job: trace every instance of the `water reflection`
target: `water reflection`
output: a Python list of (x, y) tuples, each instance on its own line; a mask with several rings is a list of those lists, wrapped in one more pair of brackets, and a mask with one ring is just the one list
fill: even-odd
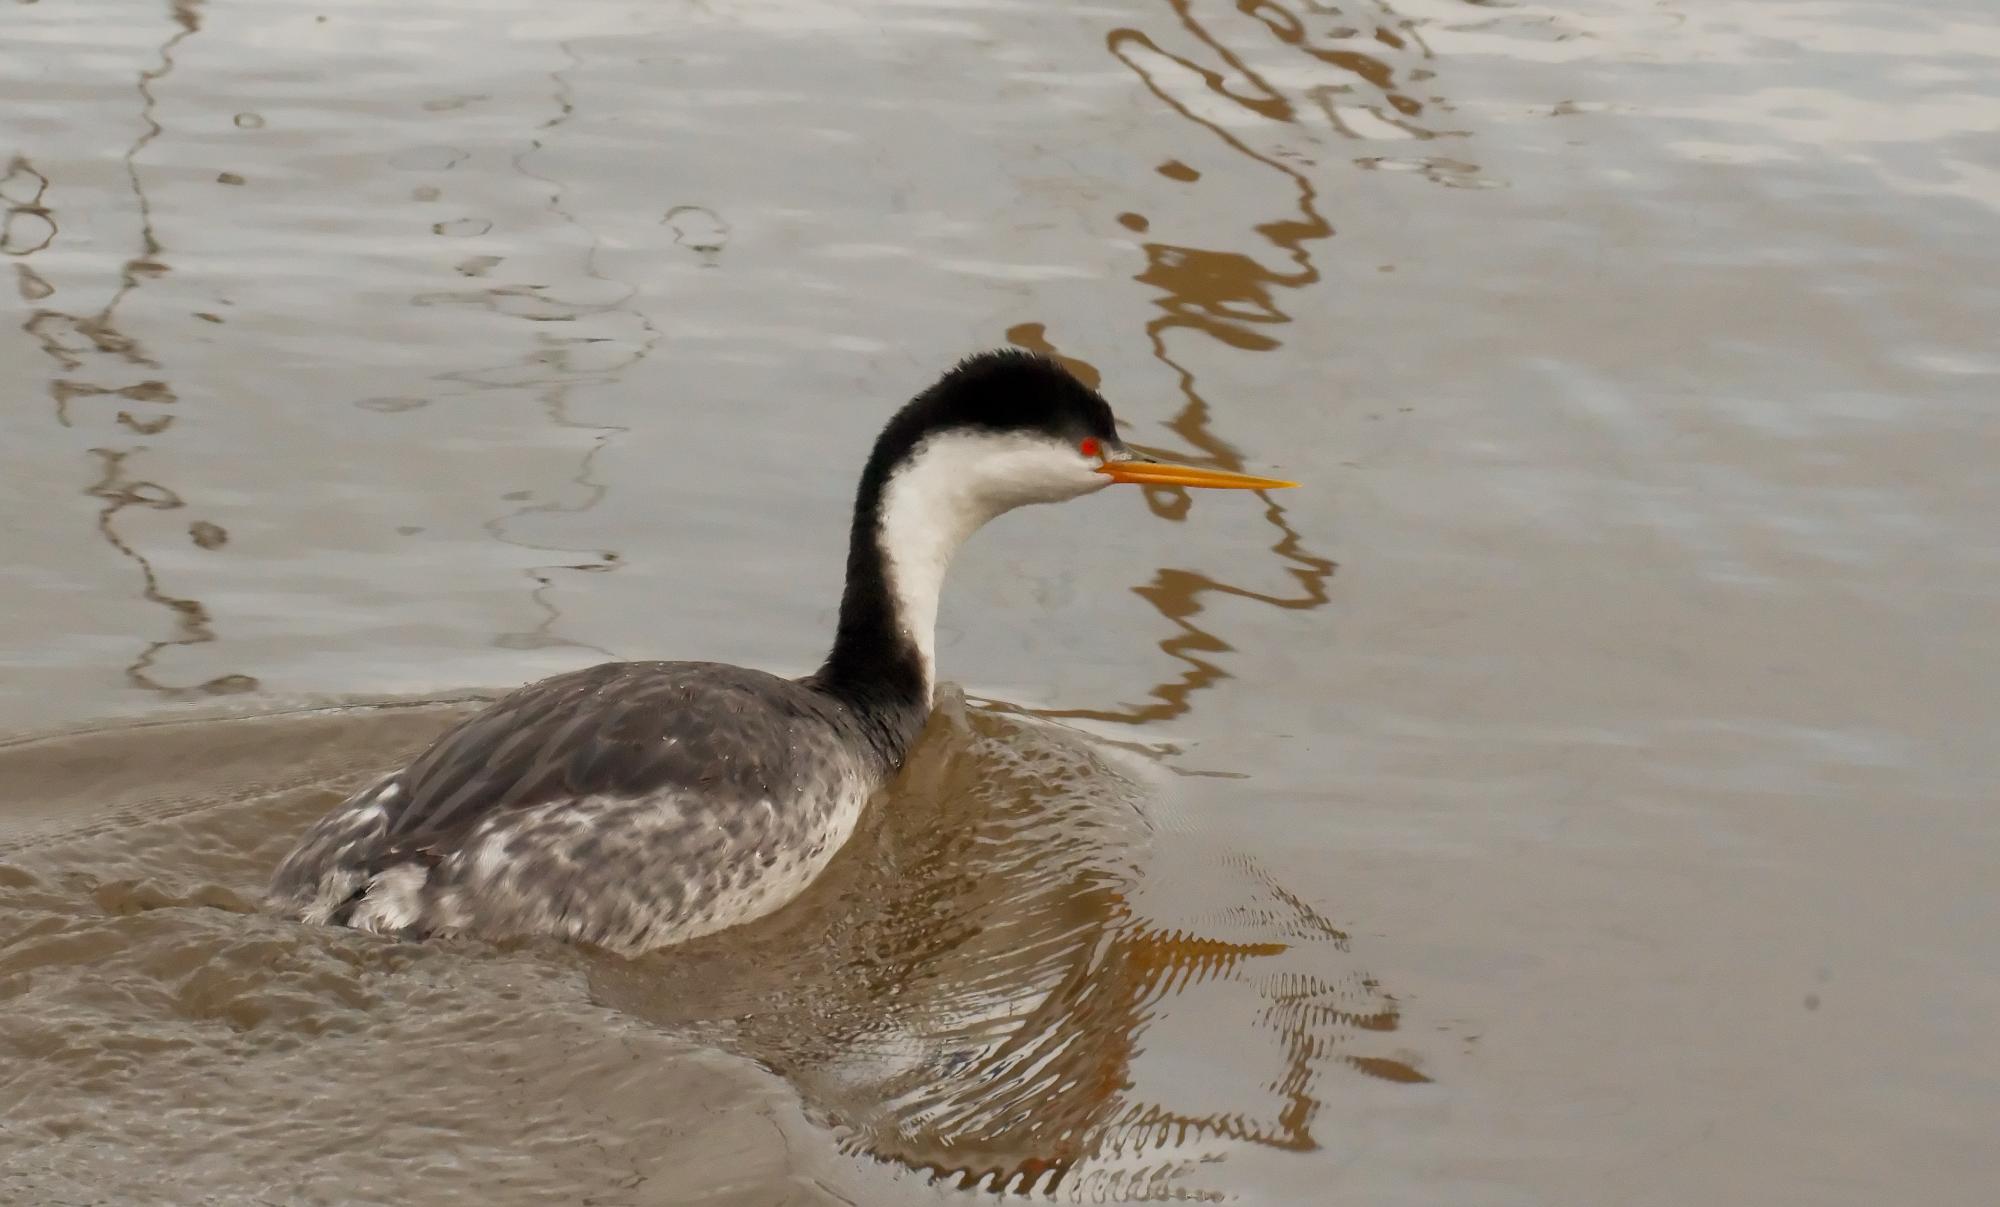
[[(1194, 622), (1205, 610), (1204, 596), (1212, 593), (1244, 598), (1286, 610), (1309, 610), (1328, 603), (1327, 585), (1336, 563), (1305, 549), (1301, 535), (1289, 524), (1284, 509), (1268, 492), (1259, 492), (1265, 504), (1264, 520), (1281, 534), (1269, 548), (1300, 588), (1296, 595), (1277, 595), (1226, 582), (1197, 571), (1161, 566), (1151, 581), (1131, 589), (1175, 628), (1157, 647), (1185, 669), (1147, 689), (1150, 702), (1106, 708), (1039, 709), (1037, 715), (1058, 719), (1081, 719), (1136, 724), (1172, 719), (1190, 711), (1192, 695), (1230, 676), (1212, 656), (1229, 653), (1232, 648), (1222, 637)], [(1188, 405), (1171, 424), (1177, 431), (1193, 426), (1210, 451), (1207, 462), (1228, 470), (1245, 468), (1239, 452), (1211, 432), (1208, 406), (1194, 391), (1193, 375), (1170, 359), (1158, 332), (1148, 329), (1156, 357), (1177, 371)], [(1048, 340), (1040, 324), (1024, 324), (1008, 330), (1007, 337), (1014, 344), (1056, 357), (1094, 386), (1102, 376), (1093, 365), (1063, 353)], [(1156, 514), (1179, 521), (1192, 503), (1183, 488), (1147, 488), (1148, 504)], [(1199, 458), (1133, 442), (1136, 448), (1174, 460), (1191, 461)]]
[[(1318, 189), (1298, 164), (1311, 162), (1300, 149), (1281, 145), (1264, 151), (1252, 147), (1240, 130), (1247, 125), (1264, 133), (1299, 121), (1297, 103), (1229, 46), (1241, 28), (1219, 29), (1188, 0), (1171, 0), (1179, 33), (1194, 38), (1200, 56), (1170, 52), (1148, 31), (1124, 26), (1107, 35), (1107, 48), (1171, 112), (1208, 132), (1233, 154), (1279, 176), (1286, 186), (1287, 209), (1252, 225), (1254, 235), (1281, 254), (1284, 267), (1273, 267), (1242, 251), (1150, 238), (1141, 244), (1147, 262), (1134, 278), (1158, 292), (1144, 331), (1153, 357), (1174, 373), (1184, 404), (1167, 425), (1185, 447), (1147, 450), (1178, 460), (1233, 470), (1246, 469), (1240, 451), (1216, 430), (1214, 414), (1188, 361), (1175, 355), (1169, 337), (1189, 331), (1237, 350), (1261, 353), (1281, 346), (1276, 329), (1292, 321), (1276, 291), (1306, 289), (1322, 280), (1309, 245), (1333, 236), (1333, 226), (1318, 209)], [(1194, 694), (1229, 676), (1217, 657), (1232, 649), (1224, 638), (1197, 623), (1208, 594), (1224, 594), (1294, 611), (1324, 606), (1335, 563), (1310, 549), (1281, 504), (1267, 494), (1264, 518), (1279, 534), (1269, 548), (1297, 589), (1289, 594), (1266, 592), (1189, 569), (1163, 567), (1135, 592), (1173, 627), (1158, 647), (1183, 669), (1149, 688), (1146, 702), (1052, 711), (1046, 715), (1131, 723), (1162, 721), (1187, 713)], [(1321, 65), (1332, 66), (1376, 91), (1396, 122), (1408, 124), (1425, 106), (1397, 87), (1398, 75), (1415, 77), (1416, 68), (1381, 55), (1328, 44), (1360, 35), (1352, 24), (1313, 32), (1300, 14), (1270, 0), (1239, 0), (1234, 14)], [(1386, 6), (1373, 12), (1373, 40), (1385, 51), (1419, 61), (1429, 54)], [(1179, 521), (1191, 505), (1186, 490), (1149, 489), (1148, 504), (1157, 515)], [(1201, 171), (1176, 158), (1158, 165), (1159, 176), (1182, 185), (1198, 186)], [(1037, 324), (1009, 331), (1013, 343), (1053, 353), (1056, 348)], [(1316, 85), (1310, 95), (1324, 107), (1356, 86), (1353, 82)], [(1152, 219), (1128, 211), (1118, 219), (1127, 230), (1151, 235)], [(1224, 101), (1233, 114), (1227, 123), (1216, 114), (1212, 101)], [(1315, 18), (1339, 17), (1338, 10), (1315, 4)], [(1232, 198), (1240, 196), (1243, 179), (1231, 175)]]
[[(1398, 1003), (1352, 962), (1343, 930), (1245, 856), (1172, 867), (1147, 818), (1162, 787), (1155, 765), (1021, 712), (969, 707), (950, 691), (909, 765), (819, 883), (771, 919), (634, 961), (551, 944), (401, 943), (251, 914), (269, 868), (304, 825), (377, 768), (403, 760), (472, 704), (448, 701), (135, 725), (0, 744), (0, 993), (16, 1023), (0, 1031), (0, 1056), (59, 1051), (62, 1062), (0, 1060), (35, 1119), (88, 1118), (61, 1135), (131, 1175), (171, 1168), (145, 1119), (176, 1102), (175, 1145), (234, 1146), (247, 1110), (290, 1159), (407, 1180), (425, 1161), (369, 1163), (386, 1136), (434, 1151), (440, 1131), (504, 1171), (506, 1147), (586, 1105), (594, 1140), (612, 1145), (627, 1131), (656, 1149), (664, 1120), (728, 1108), (744, 1091), (691, 1106), (676, 1097), (699, 1073), (664, 1053), (640, 1071), (661, 1092), (633, 1102), (615, 1090), (632, 1073), (634, 1032), (722, 1046), (781, 1074), (848, 1151), (963, 1185), (1100, 1200), (1214, 1198), (1219, 1160), (1247, 1147), (1311, 1151), (1327, 1074), (1343, 1069), (1393, 1083), (1425, 1080), (1389, 1046), (1401, 1023)], [(270, 1157), (188, 1174), (204, 1194), (225, 1193), (232, 1179), (293, 1179)], [(541, 1054), (566, 1043), (594, 1054), (583, 1071)], [(580, 979), (596, 1003), (639, 1027), (620, 1026), (561, 986)], [(26, 1150), (0, 1138), (0, 1167)], [(367, 1053), (350, 1051), (343, 1036), (370, 1036)]]
[[(1450, 110), (1441, 97), (1418, 98), (1414, 86), (1431, 81), (1430, 52), (1412, 23), (1384, 4), (1339, 6), (1314, 1), (1295, 9), (1272, 0), (1237, 0), (1229, 12), (1207, 12), (1191, 0), (1168, 0), (1174, 27), (1158, 34), (1132, 26), (1107, 34), (1106, 47), (1174, 115), (1198, 127), (1254, 172), (1227, 176), (1231, 207), (1238, 206), (1248, 182), (1274, 172), (1281, 187), (1271, 214), (1249, 227), (1260, 242), (1280, 255), (1277, 266), (1239, 250), (1151, 237), (1140, 244), (1147, 261), (1133, 278), (1157, 292), (1144, 332), (1153, 357), (1174, 374), (1183, 402), (1166, 427), (1183, 442), (1179, 448), (1140, 446), (1162, 457), (1231, 470), (1246, 469), (1240, 450), (1221, 434), (1189, 358), (1174, 351), (1174, 336), (1192, 334), (1244, 353), (1275, 351), (1292, 316), (1280, 301), (1283, 292), (1309, 289), (1323, 281), (1311, 247), (1335, 234), (1307, 169), (1314, 165), (1312, 143), (1304, 136), (1308, 114), (1318, 114), (1337, 134), (1354, 139), (1387, 137), (1426, 140), (1463, 134), (1428, 126), (1429, 112)], [(1326, 605), (1335, 562), (1311, 549), (1276, 498), (1266, 494), (1264, 519), (1278, 534), (1268, 548), (1294, 589), (1283, 593), (1260, 590), (1192, 569), (1161, 567), (1150, 582), (1133, 588), (1173, 629), (1158, 646), (1181, 669), (1150, 687), (1143, 702), (1047, 711), (1044, 716), (1140, 724), (1173, 719), (1189, 712), (1195, 694), (1230, 676), (1219, 658), (1232, 650), (1227, 639), (1198, 623), (1210, 594), (1246, 599), (1284, 610), (1310, 610)], [(1308, 85), (1295, 98), (1274, 82), (1278, 68), (1256, 69), (1233, 46), (1255, 32), (1340, 78)], [(1095, 383), (1096, 369), (1060, 352), (1040, 324), (1022, 324), (1006, 333), (1011, 343), (1060, 357)], [(1427, 157), (1416, 166), (1429, 178), (1453, 185), (1483, 182), (1474, 165)], [(1156, 515), (1180, 521), (1192, 504), (1185, 489), (1150, 487), (1146, 501)], [(1155, 168), (1162, 180), (1199, 188), (1203, 172), (1178, 158)], [(1127, 231), (1153, 236), (1153, 218), (1127, 211), (1116, 218)], [(1379, 155), (1356, 160), (1364, 167), (1392, 167), (1406, 161)], [(1177, 53), (1164, 45), (1190, 39), (1195, 49)]]
[[(531, 350), (513, 361), (439, 373), (436, 379), (486, 391), (530, 390), (549, 427), (587, 435), (588, 444), (568, 476), (565, 497), (537, 500), (531, 491), (508, 491), (502, 499), (521, 504), (483, 522), (482, 528), (498, 542), (538, 554), (559, 554), (559, 560), (525, 567), (521, 573), (533, 583), (528, 595), (541, 617), (530, 629), (498, 634), (493, 643), (503, 648), (527, 650), (566, 645), (614, 656), (603, 647), (557, 633), (563, 612), (555, 597), (562, 573), (607, 573), (622, 566), (622, 554), (593, 545), (562, 545), (520, 531), (530, 518), (571, 516), (590, 511), (601, 503), (610, 485), (598, 475), (597, 462), (607, 446), (630, 430), (624, 425), (576, 418), (573, 394), (581, 387), (610, 385), (651, 353), (663, 336), (638, 303), (639, 286), (602, 270), (603, 240), (565, 203), (566, 186), (536, 167), (537, 154), (554, 132), (573, 118), (575, 107), (570, 74), (583, 65), (572, 44), (559, 43), (568, 65), (549, 73), (555, 110), (525, 147), (508, 157), (512, 170), (546, 189), (545, 212), (585, 237), (587, 244), (575, 269), (579, 278), (566, 290), (543, 281), (499, 280), (475, 287), (426, 292), (411, 299), (414, 306), (470, 305), (531, 324)], [(456, 270), (463, 279), (487, 281), (506, 263), (500, 255), (475, 255), (460, 261)], [(454, 148), (450, 154), (396, 158), (400, 166), (447, 170), (465, 157)], [(446, 235), (483, 235), (492, 224), (481, 219), (482, 229), (439, 230)]]
[[(0, 200), (6, 204), (4, 218), (0, 218), (0, 254), (16, 257), (26, 257), (48, 246), (58, 233), (53, 214), (44, 203), (49, 181), (24, 157), (15, 155), (5, 176), (0, 178)], [(21, 295), (29, 301), (48, 294), (46, 282), (39, 282), (24, 263), (18, 266)]]
[[(1156, 789), (1148, 769), (1077, 733), (1018, 713), (972, 708), (948, 697), (900, 781), (820, 883), (766, 922), (637, 961), (603, 960), (592, 969), (599, 999), (671, 1027), (690, 1029), (784, 1074), (853, 1151), (927, 1172), (960, 1186), (1119, 1199), (1203, 1196), (1187, 1177), (1236, 1145), (1311, 1150), (1321, 1076), (1336, 1062), (1390, 1081), (1423, 1081), (1422, 1074), (1388, 1055), (1346, 1053), (1350, 1042), (1397, 1029), (1397, 1007), (1364, 973), (1327, 978), (1346, 958), (1346, 934), (1245, 858), (1203, 868), (1196, 916), (1162, 922), (1149, 902), (1150, 829), (1140, 803)], [(1152, 1076), (1139, 1054), (1173, 1065), (1219, 1063), (1209, 1077)]]
[[(139, 567), (142, 577), (142, 599), (166, 609), (174, 619), (175, 631), (171, 637), (152, 641), (126, 669), (126, 677), (134, 685), (169, 696), (231, 694), (255, 690), (259, 683), (251, 676), (233, 673), (214, 677), (191, 688), (170, 686), (158, 680), (153, 672), (160, 653), (172, 647), (205, 644), (216, 640), (210, 613), (199, 600), (165, 592), (151, 562), (122, 536), (117, 517), (126, 509), (134, 506), (157, 510), (176, 510), (186, 506), (178, 495), (157, 483), (128, 477), (125, 464), (131, 452), (98, 448), (90, 450), (100, 461), (102, 476), (86, 493), (104, 503), (98, 514), (97, 529), (104, 540)], [(200, 548), (213, 549), (227, 542), (226, 531), (210, 522), (197, 521), (189, 526), (190, 540)]]
[[(167, 6), (173, 32), (161, 44), (155, 64), (139, 72), (135, 85), (143, 128), (122, 154), (124, 173), (139, 216), (139, 251), (121, 265), (118, 285), (104, 305), (94, 311), (35, 306), (21, 327), (61, 371), (48, 385), (55, 420), (64, 428), (93, 428), (106, 416), (120, 431), (108, 433), (119, 444), (85, 449), (97, 463), (97, 478), (83, 493), (102, 502), (94, 526), (104, 542), (139, 571), (141, 599), (166, 611), (173, 626), (168, 636), (151, 640), (124, 668), (131, 685), (172, 698), (232, 694), (256, 689), (256, 678), (232, 671), (190, 684), (169, 682), (158, 674), (158, 661), (170, 649), (213, 643), (218, 639), (209, 610), (199, 598), (165, 587), (154, 563), (119, 518), (129, 507), (177, 511), (187, 504), (175, 489), (139, 475), (132, 464), (149, 446), (122, 442), (126, 435), (158, 437), (175, 424), (176, 391), (159, 372), (162, 367), (137, 340), (119, 330), (118, 310), (146, 283), (169, 273), (139, 165), (140, 156), (164, 131), (155, 117), (155, 85), (174, 71), (174, 50), (201, 29), (201, 0), (174, 0)], [(55, 213), (42, 202), (51, 181), (27, 158), (16, 156), (0, 189), (10, 205), (4, 252), (17, 258), (17, 283), (23, 300), (39, 303), (59, 293), (59, 286), (24, 261), (55, 244), (61, 228)], [(228, 541), (226, 531), (211, 521), (196, 519), (187, 528), (190, 543), (203, 550), (217, 549)], [(16, 217), (34, 217), (46, 231), (38, 241), (20, 237)]]

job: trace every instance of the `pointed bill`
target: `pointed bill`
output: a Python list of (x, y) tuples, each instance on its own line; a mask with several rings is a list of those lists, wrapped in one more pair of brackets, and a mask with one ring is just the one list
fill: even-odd
[(1169, 485), (1203, 488), (1242, 489), (1259, 490), (1297, 487), (1297, 482), (1248, 475), (1201, 467), (1136, 458), (1110, 461), (1098, 467), (1097, 472), (1104, 474), (1115, 482), (1148, 485)]

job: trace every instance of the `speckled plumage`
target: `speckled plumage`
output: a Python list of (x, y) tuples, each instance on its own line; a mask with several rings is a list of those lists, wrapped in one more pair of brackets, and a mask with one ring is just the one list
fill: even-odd
[(925, 718), (921, 708), (861, 712), (817, 684), (714, 663), (609, 663), (548, 679), (515, 691), (447, 733), (408, 767), (373, 783), (315, 825), (273, 875), (272, 896), (286, 911), (309, 920), (405, 934), (551, 935), (631, 952), (676, 942), (766, 914), (805, 888), (850, 834), (867, 798), (890, 775)]
[(805, 888), (850, 835), (869, 796), (897, 770), (930, 710), (936, 601), (951, 553), (982, 523), (1021, 504), (1069, 499), (1107, 485), (1098, 457), (1121, 449), (1107, 404), (1056, 363), (1012, 351), (970, 358), (891, 417), (864, 468), (854, 504), (846, 582), (833, 648), (817, 674), (797, 681), (716, 663), (614, 662), (524, 686), (449, 732), (406, 768), (377, 780), (314, 825), (275, 872), (269, 896), (277, 908), (301, 919), (394, 934), (552, 935), (633, 954), (767, 915)]

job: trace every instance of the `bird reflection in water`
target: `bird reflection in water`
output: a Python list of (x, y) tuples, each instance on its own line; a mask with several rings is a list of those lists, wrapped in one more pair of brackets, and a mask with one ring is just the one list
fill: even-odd
[[(1397, 1029), (1397, 1005), (1362, 972), (1326, 973), (1347, 963), (1345, 935), (1247, 860), (1221, 861), (1163, 895), (1194, 904), (1188, 925), (1154, 916), (1153, 828), (1141, 806), (1159, 782), (1152, 769), (1079, 732), (1022, 714), (970, 706), (948, 693), (901, 777), (825, 875), (803, 896), (769, 919), (636, 960), (593, 960), (592, 989), (601, 1002), (743, 1054), (786, 1077), (849, 1150), (926, 1172), (958, 1186), (1137, 1200), (1205, 1193), (1185, 1184), (1194, 1168), (1243, 1145), (1312, 1150), (1320, 1080), (1333, 1063), (1393, 1081), (1423, 1081), (1422, 1074), (1389, 1056), (1344, 1049)], [(1197, 1078), (1141, 1060), (1144, 1049), (1173, 1063), (1214, 1067)]]

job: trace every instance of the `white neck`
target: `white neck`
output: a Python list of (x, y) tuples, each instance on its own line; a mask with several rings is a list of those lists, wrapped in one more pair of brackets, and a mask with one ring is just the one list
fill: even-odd
[(1109, 484), (1109, 480), (1095, 473), (1087, 459), (1042, 437), (957, 432), (928, 437), (890, 478), (883, 493), (877, 530), (889, 585), (897, 610), (897, 626), (919, 655), (927, 693), (935, 683), (935, 629), (941, 590), (952, 557), (970, 535), (992, 518), (1023, 504), (1069, 499)]

